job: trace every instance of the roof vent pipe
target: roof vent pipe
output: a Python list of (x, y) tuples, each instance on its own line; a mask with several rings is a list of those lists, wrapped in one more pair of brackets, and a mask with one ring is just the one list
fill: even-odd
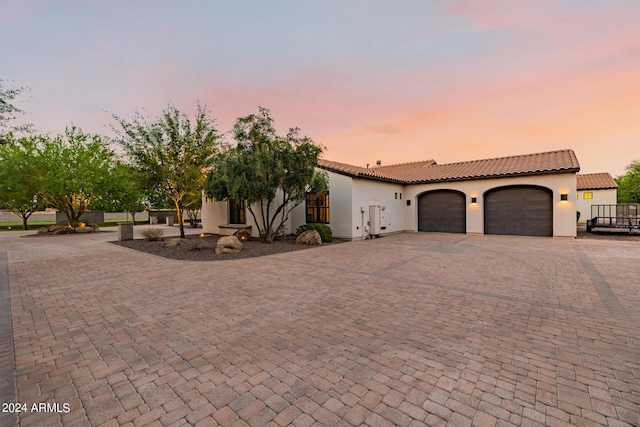
[(376, 166), (381, 166), (381, 160), (377, 160), (376, 162)]

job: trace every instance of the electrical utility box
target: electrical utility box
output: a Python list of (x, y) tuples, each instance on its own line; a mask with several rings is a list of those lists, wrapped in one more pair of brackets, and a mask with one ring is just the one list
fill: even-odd
[(378, 205), (369, 205), (369, 234), (374, 236), (379, 235), (386, 229), (386, 224), (385, 207)]

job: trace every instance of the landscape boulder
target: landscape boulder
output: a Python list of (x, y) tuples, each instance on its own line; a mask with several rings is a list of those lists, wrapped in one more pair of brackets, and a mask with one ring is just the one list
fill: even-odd
[(94, 232), (94, 229), (91, 227), (84, 226), (86, 227), (75, 227), (74, 230), (75, 233), (89, 233)]
[(40, 227), (38, 231), (37, 230), (37, 234), (47, 234), (49, 231), (47, 227)]
[(308, 230), (301, 233), (296, 239), (295, 244), (300, 245), (322, 245), (322, 241), (319, 233), (315, 230)]
[(169, 238), (171, 239), (167, 239), (164, 243), (164, 247), (175, 247), (183, 244), (185, 240), (186, 239), (178, 238)]
[(65, 226), (66, 227), (62, 227), (53, 229), (53, 226), (52, 229), (53, 235), (67, 234), (73, 231), (73, 229)]
[(218, 254), (229, 254), (236, 253), (240, 252), (243, 248), (242, 242), (235, 236), (221, 236), (216, 244), (215, 253)]

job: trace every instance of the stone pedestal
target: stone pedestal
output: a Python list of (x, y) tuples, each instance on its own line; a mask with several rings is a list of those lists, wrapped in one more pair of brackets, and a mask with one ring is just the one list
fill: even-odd
[(129, 240), (133, 240), (133, 229), (134, 227), (132, 222), (128, 222), (126, 223), (118, 223), (118, 240), (120, 241)]

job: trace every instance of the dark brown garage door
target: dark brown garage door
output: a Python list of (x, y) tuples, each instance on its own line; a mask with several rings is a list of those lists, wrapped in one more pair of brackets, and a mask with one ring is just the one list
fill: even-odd
[(553, 236), (553, 218), (552, 195), (551, 191), (540, 187), (526, 186), (502, 187), (486, 193), (484, 199), (484, 234), (539, 236)]
[(466, 211), (465, 194), (456, 191), (446, 190), (430, 191), (420, 196), (418, 200), (418, 231), (435, 232), (466, 233)]

